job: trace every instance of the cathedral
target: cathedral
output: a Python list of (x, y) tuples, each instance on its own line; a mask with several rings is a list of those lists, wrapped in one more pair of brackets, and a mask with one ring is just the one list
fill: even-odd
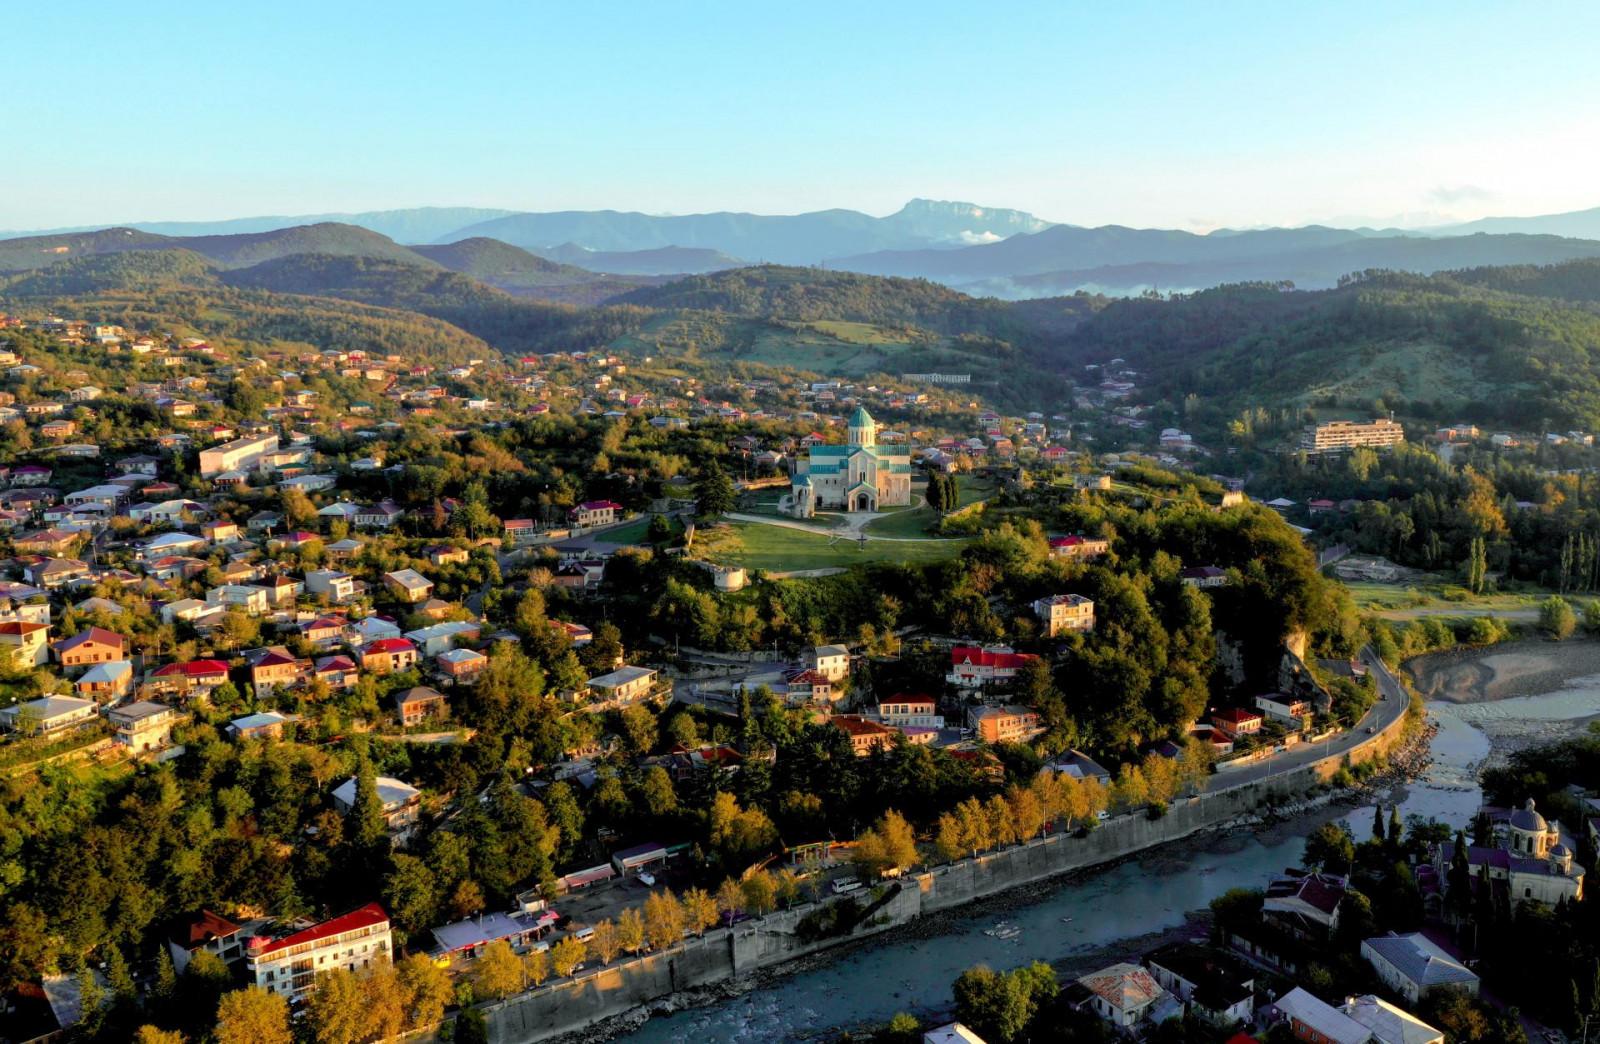
[(877, 424), (865, 408), (858, 407), (849, 419), (847, 444), (843, 445), (813, 445), (806, 459), (797, 461), (786, 506), (790, 514), (799, 518), (810, 518), (818, 511), (875, 511), (884, 507), (907, 506), (911, 503), (911, 470), (909, 450), (903, 446), (877, 445)]

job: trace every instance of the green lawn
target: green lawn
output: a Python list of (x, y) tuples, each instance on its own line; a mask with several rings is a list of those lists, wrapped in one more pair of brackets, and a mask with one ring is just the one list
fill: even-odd
[[(647, 513), (621, 526), (598, 535), (597, 540), (607, 543), (618, 544), (645, 544), (646, 533), (653, 515)], [(683, 526), (674, 518), (669, 520), (674, 536), (683, 534)]]
[(969, 542), (964, 539), (934, 539), (909, 542), (867, 541), (863, 547), (857, 540), (841, 540), (788, 528), (754, 523), (733, 522), (702, 548), (702, 552), (709, 560), (773, 572), (783, 572), (848, 566), (861, 563), (883, 561), (916, 563), (943, 560), (956, 556)]
[[(1391, 620), (1411, 620), (1429, 616), (1448, 618), (1458, 616), (1464, 618), (1488, 615), (1524, 616), (1537, 610), (1539, 604), (1556, 591), (1532, 588), (1473, 596), (1450, 579), (1435, 574), (1414, 579), (1404, 584), (1389, 584), (1366, 581), (1343, 581), (1358, 609)], [(1569, 595), (1580, 607), (1588, 598)]]
[(928, 535), (929, 529), (938, 522), (937, 514), (925, 506), (912, 509), (901, 510), (877, 519), (867, 525), (866, 530), (870, 535), (889, 537), (923, 537)]
[(598, 535), (596, 539), (607, 543), (622, 544), (643, 543), (651, 516), (646, 514), (624, 525)]

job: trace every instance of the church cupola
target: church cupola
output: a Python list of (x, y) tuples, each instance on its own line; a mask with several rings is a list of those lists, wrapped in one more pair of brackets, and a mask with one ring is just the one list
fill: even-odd
[(877, 426), (876, 422), (864, 407), (858, 406), (852, 414), (848, 423), (848, 441), (851, 446), (871, 447), (875, 445)]

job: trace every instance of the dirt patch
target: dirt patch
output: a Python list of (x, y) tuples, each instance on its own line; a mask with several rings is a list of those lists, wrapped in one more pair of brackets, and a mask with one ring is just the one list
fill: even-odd
[(1481, 703), (1550, 692), (1562, 688), (1575, 679), (1600, 675), (1600, 640), (1571, 640), (1561, 643), (1539, 640), (1522, 640), (1479, 649), (1458, 649), (1422, 656), (1409, 661), (1404, 668), (1424, 698), (1459, 704)]

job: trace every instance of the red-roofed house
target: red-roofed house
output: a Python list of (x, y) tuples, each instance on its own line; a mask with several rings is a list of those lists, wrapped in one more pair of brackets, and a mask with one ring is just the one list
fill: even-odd
[(65, 668), (78, 668), (127, 658), (128, 642), (124, 636), (97, 626), (92, 626), (77, 634), (53, 643), (52, 649), (58, 662)]
[(303, 999), (312, 988), (317, 973), (342, 968), (355, 972), (391, 957), (390, 923), (386, 913), (379, 904), (373, 903), (314, 926), (279, 937), (256, 936), (248, 940), (245, 947), (247, 977), (258, 987), (293, 1001)]
[(990, 648), (969, 646), (957, 646), (951, 650), (951, 669), (946, 679), (951, 683), (966, 688), (980, 688), (988, 685), (1007, 682), (1015, 678), (1017, 672), (1024, 663), (1038, 658), (1032, 654), (1018, 653), (1003, 647)]
[(896, 734), (895, 730), (868, 719), (853, 715), (837, 715), (828, 720), (835, 726), (843, 731), (849, 738), (855, 754), (859, 756), (866, 756), (877, 750), (891, 745)]
[(532, 519), (506, 519), (503, 523), (505, 538), (514, 546), (518, 546), (532, 540), (537, 534), (537, 529)]
[(13, 665), (35, 667), (43, 666), (49, 659), (49, 624), (25, 621), (0, 622), (0, 652), (11, 655)]
[(342, 655), (330, 655), (316, 661), (313, 675), (314, 679), (323, 682), (332, 690), (337, 691), (352, 687), (359, 678), (359, 668), (352, 658)]
[(361, 663), (363, 668), (381, 674), (403, 671), (415, 665), (418, 659), (418, 649), (409, 639), (392, 637), (375, 640), (361, 649)]
[(177, 663), (166, 664), (154, 671), (147, 679), (145, 688), (151, 692), (186, 697), (198, 693), (206, 693), (228, 680), (228, 667), (225, 662), (213, 659), (204, 659)]
[(616, 521), (618, 512), (622, 510), (622, 505), (609, 500), (595, 500), (581, 503), (569, 510), (569, 520), (573, 526), (590, 527), (608, 524)]
[(1142, 1021), (1159, 1001), (1168, 996), (1167, 992), (1146, 969), (1129, 963), (1119, 963), (1080, 978), (1076, 981), (1092, 994), (1088, 1003), (1094, 1012), (1121, 1029), (1126, 1030)]
[(281, 645), (247, 651), (244, 655), (249, 665), (251, 683), (258, 693), (267, 693), (277, 688), (294, 686), (306, 675), (310, 666), (309, 662), (297, 658), (286, 648)]
[(1258, 733), (1262, 727), (1264, 717), (1259, 713), (1241, 708), (1227, 708), (1212, 713), (1212, 722), (1230, 737), (1236, 739), (1240, 736)]
[(801, 669), (786, 672), (785, 677), (788, 698), (800, 701), (809, 700), (830, 701), (834, 695), (833, 683), (824, 675), (817, 671), (808, 669)]
[(242, 956), (241, 925), (209, 910), (203, 910), (199, 914), (178, 920), (170, 924), (166, 932), (167, 945), (176, 971), (181, 974), (195, 954), (205, 949), (226, 963), (232, 963)]

